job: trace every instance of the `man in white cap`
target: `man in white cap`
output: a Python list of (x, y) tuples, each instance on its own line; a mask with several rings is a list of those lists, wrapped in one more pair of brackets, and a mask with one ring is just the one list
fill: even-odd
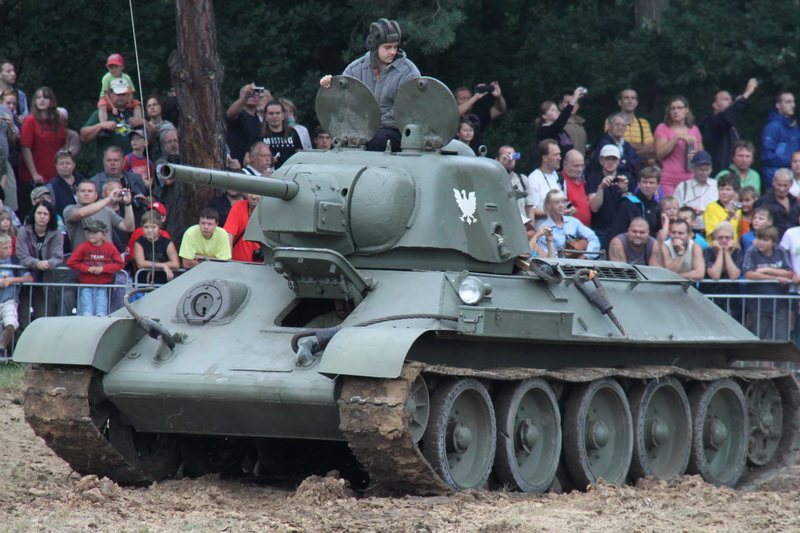
[(602, 243), (607, 242), (606, 235), (619, 205), (625, 196), (629, 194), (629, 183), (631, 178), (619, 172), (620, 156), (620, 149), (614, 144), (607, 144), (599, 150), (599, 161), (600, 167), (599, 171), (592, 172), (587, 176), (586, 189), (590, 209), (592, 213), (591, 220), (591, 226)]
[(134, 115), (128, 108), (132, 98), (132, 90), (125, 78), (114, 78), (106, 95), (109, 103), (119, 110), (116, 120), (100, 121), (99, 110), (95, 110), (80, 130), (80, 142), (87, 143), (97, 140), (95, 172), (103, 172), (103, 155), (106, 149), (111, 146), (119, 146), (125, 154), (132, 151), (128, 134), (130, 131), (146, 127), (148, 139), (155, 139), (155, 130), (143, 117)]
[[(370, 25), (370, 32), (366, 40), (367, 53), (347, 66), (343, 74), (360, 80), (374, 93), (381, 109), (381, 127), (372, 139), (367, 144), (367, 150), (381, 151), (385, 150), (387, 141), (391, 141), (392, 151), (399, 151), (401, 136), (394, 118), (394, 101), (400, 86), (412, 79), (420, 77), (420, 73), (416, 66), (406, 56), (405, 52), (399, 48), (402, 35), (399, 24), (395, 21), (382, 18)], [(319, 80), (322, 87), (330, 88), (332, 76), (328, 74)]]

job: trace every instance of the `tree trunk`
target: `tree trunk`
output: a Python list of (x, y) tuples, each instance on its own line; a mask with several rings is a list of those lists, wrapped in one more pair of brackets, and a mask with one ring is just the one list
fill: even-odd
[[(224, 71), (218, 55), (215, 19), (212, 0), (176, 0), (177, 51), (171, 54), (168, 61), (180, 111), (179, 132), (181, 163), (204, 168), (223, 169), (225, 136), (220, 94)], [(166, 201), (168, 211), (171, 215), (167, 222), (167, 229), (177, 244), (187, 227), (198, 223), (200, 212), (217, 192), (213, 188), (176, 183)]]

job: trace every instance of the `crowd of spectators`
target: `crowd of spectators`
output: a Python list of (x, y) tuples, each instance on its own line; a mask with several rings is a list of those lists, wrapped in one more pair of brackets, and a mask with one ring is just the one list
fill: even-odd
[[(768, 295), (787, 294), (800, 283), (800, 129), (794, 119), (794, 95), (784, 90), (776, 95), (760, 140), (762, 174), (752, 167), (757, 153), (755, 142), (741, 138), (735, 123), (759, 83), (751, 78), (742, 94), (735, 97), (725, 90), (711, 95), (711, 112), (698, 123), (686, 98), (677, 95), (666, 99), (663, 122), (653, 129), (647, 120), (635, 115), (638, 103), (637, 91), (626, 87), (618, 93), (618, 110), (609, 109), (604, 133), (592, 144), (585, 144), (584, 120), (575, 118), (583, 88), (562, 92), (560, 101), (544, 101), (539, 110), (537, 137), (530, 155), (537, 168), (527, 177), (514, 171), (518, 153), (507, 144), (498, 150), (496, 159), (507, 169), (511, 186), (527, 193), (519, 202), (520, 217), (530, 240), (532, 255), (585, 257), (602, 248), (612, 261), (663, 267), (699, 284), (701, 290), (710, 294), (735, 294), (745, 292), (764, 296), (728, 307), (734, 315), (745, 316), (753, 332), (764, 338), (786, 338), (790, 327), (788, 300), (770, 299)], [(723, 283), (727, 280), (762, 280), (770, 283)]]
[[(610, 260), (665, 267), (690, 280), (774, 279), (777, 283), (754, 285), (747, 290), (786, 293), (790, 284), (800, 282), (800, 205), (800, 129), (794, 119), (794, 95), (784, 91), (777, 95), (759, 141), (762, 174), (752, 167), (757, 154), (755, 142), (740, 138), (735, 122), (759, 83), (750, 79), (741, 95), (720, 91), (712, 96), (710, 114), (697, 123), (686, 97), (667, 98), (662, 122), (653, 129), (646, 119), (636, 116), (638, 96), (634, 88), (622, 88), (617, 97), (618, 109), (610, 109), (603, 134), (592, 143), (587, 142), (586, 121), (577, 113), (585, 88), (565, 92), (541, 104), (529, 152), (536, 168), (528, 177), (515, 171), (521, 154), (509, 144), (499, 147), (496, 159), (507, 171), (512, 187), (524, 192), (518, 200), (520, 216), (534, 255), (584, 257), (607, 249)], [(0, 241), (7, 234), (16, 246), (16, 229), (3, 229), (4, 214), (12, 228), (21, 227), (18, 260), (32, 279), (92, 284), (122, 281), (117, 271), (147, 269), (147, 280), (163, 282), (207, 259), (263, 261), (259, 247), (243, 239), (244, 229), (260, 197), (233, 190), (222, 191), (201, 213), (198, 223), (173, 239), (163, 230), (173, 184), (160, 179), (155, 172), (157, 163), (179, 161), (179, 115), (174, 94), (138, 98), (121, 54), (109, 55), (97, 105), (78, 133), (67, 129), (67, 111), (58, 107), (55, 91), (47, 86), (36, 89), (31, 100), (17, 85), (13, 62), (0, 58)], [(274, 97), (267, 88), (249, 82), (225, 112), (227, 167), (254, 176), (269, 176), (298, 151), (332, 148), (332, 136), (319, 125), (311, 131), (298, 123), (298, 109), (289, 99)], [(401, 31), (396, 22), (382, 19), (371, 26), (366, 55), (354, 61), (343, 72), (363, 80), (377, 96), (381, 110), (381, 128), (367, 149), (400, 148), (393, 113), (394, 94), (402, 83), (421, 74), (400, 48)], [(508, 110), (498, 81), (472, 87), (457, 87), (453, 92), (460, 117), (456, 138), (479, 154), (487, 129)], [(95, 290), (64, 297), (63, 308), (100, 315), (119, 306), (119, 297), (105, 302)], [(96, 155), (94, 167), (85, 176), (75, 170), (79, 150), (93, 142)], [(53, 271), (66, 263), (75, 273), (59, 276)], [(324, 76), (319, 85), (330, 88), (331, 76)]]

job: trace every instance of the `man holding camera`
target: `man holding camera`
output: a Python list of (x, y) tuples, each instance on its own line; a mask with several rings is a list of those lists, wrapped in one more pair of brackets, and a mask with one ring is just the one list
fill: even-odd
[(613, 144), (607, 144), (599, 152), (600, 170), (590, 173), (587, 178), (586, 189), (591, 213), (591, 226), (603, 244), (607, 243), (613, 235), (607, 237), (608, 231), (618, 207), (625, 196), (629, 194), (628, 186), (630, 177), (619, 173), (620, 152), (617, 146)]
[(138, 222), (146, 207), (152, 202), (152, 200), (141, 176), (135, 173), (123, 170), (124, 166), (124, 154), (120, 148), (116, 146), (111, 146), (104, 151), (103, 158), (104, 171), (97, 174), (90, 179), (95, 184), (97, 191), (102, 191), (105, 185), (110, 181), (117, 181), (121, 184), (123, 188), (131, 192), (135, 218)]
[(239, 98), (231, 104), (226, 112), (227, 132), (227, 144), (232, 158), (236, 160), (243, 166), (245, 155), (253, 143), (259, 139), (262, 125), (257, 112), (257, 107), (259, 103), (259, 97), (267, 92), (263, 87), (258, 87), (251, 82), (240, 89)]
[(503, 145), (498, 150), (496, 160), (507, 170), (512, 188), (513, 188), (526, 195), (517, 199), (517, 203), (520, 213), (522, 221), (526, 229), (529, 238), (532, 237), (534, 229), (533, 221), (527, 216), (527, 210), (530, 200), (527, 195), (530, 188), (528, 178), (524, 175), (515, 172), (515, 166), (520, 157), (520, 153), (515, 150), (511, 145)]
[[(506, 112), (507, 108), (506, 102), (503, 97), (498, 82), (494, 81), (490, 84), (482, 84), (477, 86), (474, 91), (468, 87), (459, 87), (454, 92), (458, 107), (459, 113), (462, 118), (472, 120), (477, 126), (473, 139), (469, 144), (475, 153), (478, 153), (478, 149), (483, 143), (483, 134), (492, 122)], [(475, 103), (489, 95), (495, 100), (491, 107), (482, 106), (478, 109), (474, 109)]]

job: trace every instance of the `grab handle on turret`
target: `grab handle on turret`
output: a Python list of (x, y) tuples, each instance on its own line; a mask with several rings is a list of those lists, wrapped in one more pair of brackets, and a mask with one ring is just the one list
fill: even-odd
[(300, 187), (296, 181), (270, 177), (253, 176), (239, 173), (193, 167), (167, 163), (158, 166), (158, 173), (161, 178), (167, 180), (175, 180), (191, 184), (236, 190), (242, 192), (277, 198), (285, 200), (291, 200), (298, 194)]

